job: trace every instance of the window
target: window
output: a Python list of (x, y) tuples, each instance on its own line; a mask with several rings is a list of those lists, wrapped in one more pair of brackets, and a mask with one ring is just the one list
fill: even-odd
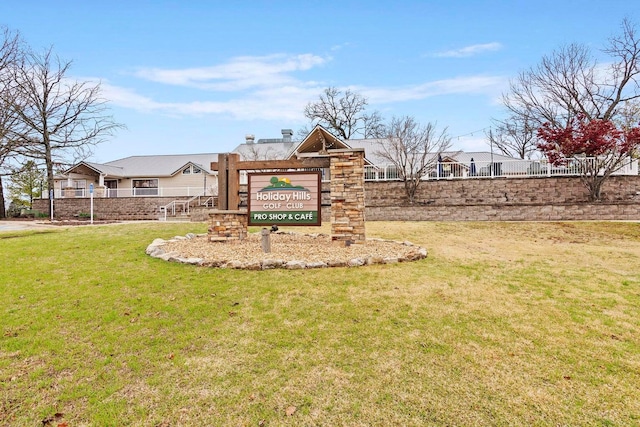
[(133, 193), (134, 196), (154, 195), (158, 195), (158, 179), (132, 179)]
[(68, 192), (73, 192), (73, 197), (85, 197), (86, 184), (86, 180), (71, 180), (69, 183), (69, 180), (60, 181), (60, 186), (62, 193), (66, 195), (67, 197), (71, 195)]
[(391, 166), (387, 166), (386, 171), (387, 179), (390, 180), (397, 180), (402, 178), (398, 169), (395, 165), (389, 165)]
[(365, 166), (365, 172), (364, 179), (368, 181), (377, 179), (377, 168), (374, 166)]
[(189, 165), (191, 166), (188, 166), (182, 170), (182, 174), (186, 175), (189, 174), (198, 174), (202, 173), (202, 169), (194, 165)]
[(73, 183), (73, 188), (75, 189), (75, 193), (76, 197), (85, 197), (86, 181), (87, 180), (74, 180)]

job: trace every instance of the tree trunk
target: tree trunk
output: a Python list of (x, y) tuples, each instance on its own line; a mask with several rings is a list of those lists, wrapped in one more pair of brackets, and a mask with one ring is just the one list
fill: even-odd
[(404, 183), (405, 191), (408, 201), (410, 205), (413, 205), (415, 201), (415, 196), (416, 190), (414, 181), (411, 179), (405, 179)]
[(47, 172), (47, 187), (48, 192), (54, 189), (54, 180), (53, 161), (52, 156), (51, 145), (49, 141), (46, 140), (43, 142), (45, 146), (45, 160)]
[(600, 201), (602, 196), (601, 192), (602, 186), (606, 178), (599, 177), (595, 177), (587, 181), (587, 187), (589, 191), (589, 201), (593, 202), (596, 201)]
[(2, 181), (2, 177), (0, 174), (0, 219), (2, 219), (6, 218), (6, 211), (4, 199), (4, 194)]

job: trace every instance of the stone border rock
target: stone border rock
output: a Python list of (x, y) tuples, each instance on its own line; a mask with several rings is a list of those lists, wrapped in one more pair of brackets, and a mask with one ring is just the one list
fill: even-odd
[[(403, 257), (392, 257), (374, 256), (358, 257), (342, 261), (308, 262), (301, 260), (265, 259), (259, 261), (243, 262), (239, 260), (228, 260), (216, 262), (209, 262), (202, 258), (186, 257), (175, 251), (166, 251), (164, 246), (170, 243), (194, 239), (198, 237), (206, 237), (208, 234), (197, 234), (189, 233), (184, 236), (176, 236), (168, 240), (157, 238), (146, 247), (146, 255), (167, 261), (209, 267), (254, 270), (266, 270), (278, 268), (293, 270), (302, 269), (337, 267), (356, 267), (379, 264), (391, 264), (395, 263), (417, 261), (427, 257), (427, 250), (408, 241), (401, 242), (375, 238), (369, 238), (368, 241), (388, 242), (412, 248)], [(316, 237), (318, 235), (304, 234), (305, 237)]]

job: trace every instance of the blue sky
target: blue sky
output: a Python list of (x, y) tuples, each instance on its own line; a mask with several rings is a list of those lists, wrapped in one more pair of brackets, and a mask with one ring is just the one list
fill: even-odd
[(102, 1), (1, 1), (0, 24), (18, 31), (34, 50), (51, 46), (62, 59), (74, 61), (70, 74), (73, 78), (100, 81), (115, 119), (128, 127), (94, 150), (93, 161), (103, 162), (132, 155), (228, 152), (244, 141), (245, 134), (254, 134), (257, 138), (278, 138), (282, 128), (297, 130), (308, 123), (302, 109), (328, 86), (354, 89), (369, 99), (369, 110), (379, 110), (384, 117), (409, 115), (424, 123), (436, 121), (439, 127), (448, 127), (454, 148), (469, 151), (487, 151), (483, 130), (504, 113), (498, 99), (507, 90), (509, 80), (561, 45), (577, 41), (593, 47), (596, 53), (611, 35), (619, 33), (621, 20), (626, 17), (640, 25), (640, 7), (635, 0), (411, 1), (203, 1), (120, 0)]

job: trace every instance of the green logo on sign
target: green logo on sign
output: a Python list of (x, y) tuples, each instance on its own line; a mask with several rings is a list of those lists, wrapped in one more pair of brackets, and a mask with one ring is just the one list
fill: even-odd
[(277, 176), (273, 176), (270, 180), (270, 185), (264, 187), (261, 191), (286, 190), (310, 191), (302, 186), (295, 186), (291, 184), (291, 180), (287, 177), (279, 178)]

